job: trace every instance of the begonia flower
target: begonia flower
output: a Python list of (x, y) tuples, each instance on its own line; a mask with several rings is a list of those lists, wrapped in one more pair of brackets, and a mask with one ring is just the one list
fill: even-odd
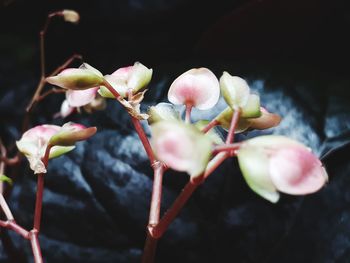
[(207, 136), (202, 133), (194, 126), (177, 121), (159, 121), (152, 125), (151, 124), (152, 138), (151, 142), (155, 153), (158, 159), (163, 162), (169, 167), (177, 171), (187, 172), (192, 178), (200, 176), (204, 171), (210, 159), (212, 147), (212, 142), (209, 136)]
[(295, 195), (302, 195), (316, 192), (327, 182), (328, 178), (327, 173), (320, 160), (312, 153), (310, 149), (298, 142), (283, 136), (269, 135), (254, 138), (243, 142), (237, 153), (239, 165), (243, 175), (247, 183), (251, 189), (264, 198), (274, 203), (278, 201), (280, 196), (279, 192)]
[[(136, 62), (133, 66), (129, 66), (120, 68), (114, 72), (110, 75), (106, 75), (105, 78), (112, 87), (125, 99), (129, 90), (133, 95), (143, 90), (149, 83), (152, 77), (153, 70), (148, 68), (139, 62)], [(115, 98), (113, 94), (105, 87), (101, 86), (98, 92), (102, 97), (109, 98)]]
[(175, 108), (173, 104), (167, 103), (161, 102), (163, 103), (158, 103), (157, 105), (153, 106), (150, 107), (147, 113), (150, 116), (147, 120), (150, 125), (156, 122), (167, 120), (169, 121), (174, 120), (180, 120), (180, 114)]
[(69, 68), (64, 70), (56, 76), (48, 77), (46, 79), (47, 82), (65, 89), (74, 90), (83, 90), (93, 88), (98, 86), (102, 84), (104, 80), (102, 73), (88, 64), (84, 63), (78, 68)]
[[(20, 140), (16, 142), (17, 147), (27, 158), (30, 164), (30, 168), (34, 171), (35, 174), (40, 173), (46, 173), (46, 168), (42, 160), (45, 154), (46, 149), (49, 145), (52, 146), (49, 154), (49, 158), (55, 158), (72, 150), (75, 148), (74, 143), (62, 145), (54, 144), (50, 141), (52, 137), (58, 134), (62, 137), (63, 132), (64, 138), (68, 139), (72, 142), (72, 137), (76, 139), (75, 141), (82, 139), (87, 139), (86, 130), (88, 130), (90, 135), (93, 135), (90, 128), (85, 128), (84, 126), (71, 123), (67, 123), (62, 127), (55, 125), (40, 125), (32, 128), (25, 132), (22, 136)], [(77, 136), (78, 130), (80, 133), (84, 133), (84, 136), (80, 134)]]
[(220, 88), (219, 83), (216, 77), (209, 69), (205, 68), (195, 68), (187, 71), (174, 80), (169, 89), (168, 94), (168, 100), (172, 103), (176, 105), (184, 105), (197, 108), (201, 110), (206, 110), (211, 108), (217, 104), (220, 94)]
[(247, 83), (244, 79), (241, 78), (236, 76), (232, 76), (227, 72), (223, 72), (223, 74), (220, 79), (220, 85), (221, 91), (225, 100), (229, 106), (233, 109), (239, 108), (243, 108), (248, 102), (250, 95), (250, 89)]

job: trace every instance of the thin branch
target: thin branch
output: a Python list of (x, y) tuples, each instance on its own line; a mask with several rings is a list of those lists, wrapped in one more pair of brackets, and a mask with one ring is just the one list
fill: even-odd
[[(44, 174), (43, 173), (39, 174), (38, 173), (37, 185), (37, 189), (36, 200), (34, 218), (33, 230), (36, 230), (38, 233), (40, 230), (41, 221), (42, 209), (42, 204), (44, 185)], [(46, 149), (44, 157), (43, 156), (42, 160), (44, 164), (46, 168), (47, 166), (51, 147), (53, 146), (49, 145), (48, 145)]]
[(131, 119), (137, 133), (143, 145), (148, 157), (150, 161), (151, 165), (153, 165), (156, 161), (152, 148), (148, 139), (143, 129), (139, 120), (132, 116), (131, 115)]
[(215, 146), (212, 152), (214, 153), (212, 154), (216, 154), (220, 152), (230, 152), (234, 153), (234, 151), (238, 150), (240, 148), (241, 144), (242, 143), (234, 143), (230, 144), (226, 144), (220, 145)]
[(30, 233), (30, 240), (32, 248), (34, 258), (34, 262), (37, 263), (43, 263), (42, 255), (40, 245), (38, 238), (38, 232), (36, 230), (32, 230)]
[(226, 140), (226, 144), (232, 143), (234, 140), (235, 130), (237, 126), (241, 111), (239, 108), (238, 108), (233, 111), (233, 115), (232, 117), (230, 126), (228, 134)]
[[(26, 111), (29, 114), (40, 96), (41, 92), (45, 85), (45, 76), (41, 76), (41, 77), (40, 81), (32, 98), (28, 105), (27, 104)], [(77, 59), (81, 60), (82, 58), (82, 56), (78, 54), (74, 54), (69, 58), (61, 65), (54, 70), (49, 76), (53, 76), (56, 75), (63, 70), (69, 66), (73, 61)]]
[[(189, 181), (184, 188), (172, 205), (161, 219), (160, 218), (159, 224), (154, 227), (149, 227), (148, 229), (150, 234), (154, 239), (159, 239), (167, 229), (171, 222), (174, 220), (193, 193), (200, 184), (201, 183), (194, 183), (193, 181)], [(203, 175), (204, 181), (225, 159), (229, 156), (225, 153), (220, 153), (215, 156), (211, 162), (209, 163), (207, 168)]]
[(6, 221), (0, 220), (0, 226), (1, 226), (8, 229), (12, 230), (23, 237), (23, 238), (28, 239), (29, 239), (29, 232), (22, 227), (17, 224), (14, 220), (8, 220)]
[[(154, 177), (152, 194), (151, 201), (149, 220), (148, 227), (152, 227), (156, 226), (159, 222), (160, 214), (161, 203), (162, 193), (162, 184), (163, 174), (166, 168), (161, 162), (157, 161), (153, 164), (154, 173)], [(158, 240), (150, 235), (148, 230), (147, 234), (141, 263), (149, 263), (154, 262), (155, 254), (156, 254), (157, 242)]]
[(14, 220), (13, 214), (12, 213), (5, 199), (1, 193), (0, 194), (0, 206), (2, 209), (8, 221), (9, 220)]
[(210, 121), (202, 130), (203, 133), (206, 133), (211, 129), (216, 126), (220, 124), (218, 120), (214, 119)]

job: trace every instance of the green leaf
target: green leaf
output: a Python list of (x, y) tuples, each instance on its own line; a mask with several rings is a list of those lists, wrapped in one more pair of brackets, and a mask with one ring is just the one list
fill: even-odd
[(13, 184), (13, 180), (5, 175), (0, 175), (0, 181), (6, 182), (12, 186)]

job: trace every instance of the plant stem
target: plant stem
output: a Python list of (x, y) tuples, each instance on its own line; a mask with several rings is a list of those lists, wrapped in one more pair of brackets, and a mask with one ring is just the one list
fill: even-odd
[(0, 226), (7, 228), (12, 230), (23, 237), (23, 238), (28, 239), (29, 239), (29, 232), (17, 224), (14, 220), (10, 220), (4, 221), (0, 220)]
[(148, 157), (150, 161), (151, 165), (153, 165), (156, 161), (152, 148), (148, 139), (143, 129), (139, 120), (132, 116), (131, 115), (131, 119), (137, 133), (143, 145)]
[[(156, 160), (151, 146), (142, 126), (139, 120), (133, 116), (131, 115), (130, 115), (132, 122), (139, 137), (142, 143), (150, 161), (152, 166), (154, 164)], [(103, 84), (114, 96), (117, 101), (123, 99), (121, 95), (115, 90), (107, 80), (104, 80)]]
[[(38, 173), (37, 186), (36, 200), (34, 218), (33, 230), (36, 230), (39, 234), (41, 222), (42, 208), (42, 204), (44, 185), (44, 174), (43, 173), (39, 174)], [(46, 168), (47, 166), (51, 147), (53, 146), (49, 145), (48, 145), (46, 149), (44, 157), (43, 156), (42, 160), (44, 164)]]
[(42, 255), (40, 245), (38, 238), (38, 232), (36, 230), (32, 230), (30, 233), (30, 240), (32, 248), (34, 258), (34, 262), (37, 263), (43, 263)]
[(7, 203), (2, 194), (1, 192), (0, 195), (0, 206), (2, 209), (8, 221), (9, 220), (14, 220), (14, 218), (10, 209)]
[(202, 130), (203, 133), (206, 133), (211, 129), (216, 126), (220, 124), (218, 120), (214, 119), (210, 121)]
[(213, 150), (213, 154), (216, 154), (220, 152), (224, 152), (228, 151), (231, 152), (239, 149), (241, 145), (241, 143), (234, 143), (230, 144), (226, 144), (220, 145), (215, 146)]
[[(172, 205), (165, 214), (160, 220), (158, 224), (154, 227), (149, 229), (150, 233), (154, 239), (158, 239), (162, 236), (167, 229), (171, 222), (174, 220), (193, 193), (200, 183), (196, 183), (192, 181), (189, 181), (184, 188)], [(215, 156), (209, 164), (205, 172), (204, 171), (203, 179), (205, 180), (222, 162), (228, 157), (228, 153), (220, 153)]]
[(193, 105), (191, 104), (186, 104), (185, 115), (185, 123), (190, 123), (191, 121), (191, 113)]
[(242, 111), (238, 108), (234, 110), (233, 113), (229, 130), (226, 140), (226, 144), (232, 143), (234, 140), (235, 131), (239, 118), (241, 112)]
[(160, 162), (156, 161), (153, 166), (154, 170), (154, 177), (152, 194), (151, 201), (149, 220), (147, 231), (146, 241), (145, 243), (144, 250), (142, 258), (142, 263), (149, 263), (154, 262), (156, 252), (157, 244), (157, 239), (151, 236), (149, 229), (157, 225), (159, 221), (160, 213), (161, 202), (162, 192), (162, 182), (163, 174), (165, 169), (164, 165)]
[(154, 175), (153, 188), (152, 193), (150, 210), (149, 221), (149, 226), (154, 226), (158, 224), (160, 215), (161, 200), (162, 194), (162, 181), (163, 177), (164, 167), (161, 162), (157, 161), (156, 161), (154, 165)]

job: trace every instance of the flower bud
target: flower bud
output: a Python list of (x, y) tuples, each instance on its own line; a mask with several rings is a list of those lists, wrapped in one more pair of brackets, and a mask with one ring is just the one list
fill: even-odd
[(62, 15), (65, 21), (72, 23), (78, 23), (80, 19), (79, 13), (77, 13), (77, 12), (73, 10), (69, 10), (67, 9), (62, 11)]
[(220, 94), (220, 90), (219, 83), (216, 77), (209, 69), (205, 68), (196, 68), (187, 71), (174, 80), (169, 89), (168, 94), (168, 100), (172, 103), (176, 105), (190, 105), (199, 109), (204, 110), (212, 108), (218, 101)]
[[(152, 77), (153, 70), (148, 68), (139, 62), (135, 62), (133, 66), (129, 66), (121, 68), (117, 70), (110, 75), (106, 75), (105, 78), (108, 82), (123, 98), (127, 98), (127, 92), (130, 91), (135, 94), (143, 90), (149, 83)], [(102, 97), (109, 98), (115, 98), (113, 94), (105, 87), (101, 85), (99, 93)]]
[(168, 103), (159, 103), (155, 106), (151, 106), (148, 111), (147, 114), (149, 115), (148, 122), (150, 125), (156, 122), (167, 120), (169, 121), (174, 120), (180, 120), (180, 114), (179, 112), (175, 110), (175, 108), (172, 104)]
[(69, 122), (63, 125), (59, 132), (58, 132), (51, 137), (49, 141), (49, 144), (53, 145), (64, 146), (70, 146), (74, 145), (77, 141), (85, 140), (94, 135), (97, 131), (96, 127), (92, 127), (86, 128), (86, 127), (82, 125)]
[(295, 141), (283, 136), (266, 135), (258, 137), (245, 141), (239, 149), (237, 154), (240, 168), (247, 183), (251, 189), (264, 198), (272, 202), (277, 202), (279, 198), (278, 191), (289, 194), (296, 195), (302, 195), (312, 193), (317, 191), (328, 181), (328, 175), (319, 159), (305, 146)]
[(247, 104), (249, 97), (250, 93), (250, 89), (246, 81), (240, 77), (232, 76), (228, 73), (227, 72), (223, 72), (223, 74), (220, 79), (220, 85), (221, 91), (226, 102), (230, 107), (234, 109), (238, 107), (242, 108)]
[(206, 136), (195, 127), (191, 125), (176, 121), (161, 121), (151, 125), (152, 137), (152, 145), (155, 153), (158, 159), (174, 170), (186, 172), (193, 178), (200, 176), (205, 170), (211, 155), (212, 142), (210, 138)]
[(103, 82), (103, 76), (100, 72), (89, 65), (85, 63), (79, 68), (69, 68), (64, 70), (56, 76), (46, 78), (46, 81), (51, 84), (58, 86), (65, 89), (78, 90), (83, 90), (95, 87), (101, 85)]
[(269, 112), (264, 108), (262, 106), (260, 110), (262, 114), (259, 118), (255, 118), (247, 119), (248, 124), (249, 122), (249, 126), (251, 129), (255, 129), (262, 130), (274, 127), (278, 125), (281, 121), (281, 117), (277, 114), (271, 113)]

